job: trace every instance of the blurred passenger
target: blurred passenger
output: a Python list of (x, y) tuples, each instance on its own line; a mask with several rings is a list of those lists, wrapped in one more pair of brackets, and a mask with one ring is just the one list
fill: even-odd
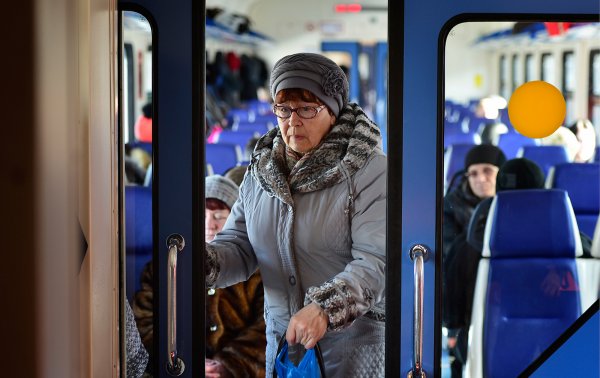
[(260, 138), (261, 137), (253, 137), (247, 141), (245, 148), (245, 160), (250, 161), (251, 161), (252, 157), (256, 144)]
[(462, 319), (453, 317), (457, 314), (446, 310), (453, 304), (448, 302), (453, 295), (447, 291), (452, 288), (451, 281), (455, 279), (449, 272), (449, 268), (456, 259), (460, 260), (473, 253), (467, 242), (467, 233), (469, 221), (474, 208), (482, 199), (494, 197), (496, 189), (496, 177), (499, 169), (506, 160), (504, 153), (496, 146), (486, 144), (473, 147), (467, 154), (465, 158), (465, 176), (455, 189), (449, 192), (444, 199), (443, 226), (443, 257), (444, 301), (443, 322), (445, 327), (449, 329), (448, 345), (450, 352), (454, 357), (451, 367), (453, 377), (461, 377), (463, 364), (466, 363), (466, 338), (468, 329)]
[(142, 113), (135, 123), (134, 128), (134, 134), (136, 139), (141, 142), (152, 142), (152, 103), (146, 103), (142, 108)]
[(576, 138), (579, 143), (579, 147), (574, 158), (574, 162), (589, 162), (593, 160), (596, 146), (596, 133), (593, 124), (587, 119), (579, 119), (570, 126), (569, 125), (569, 130), (575, 134)]
[(240, 186), (243, 180), (245, 174), (247, 170), (247, 165), (241, 165), (239, 166), (233, 167), (229, 169), (224, 173), (224, 177), (225, 177), (231, 180), (236, 183), (236, 185)]
[[(265, 377), (265, 354), (266, 344), (264, 315), (264, 292), (260, 274), (257, 270), (248, 280), (224, 289), (210, 289), (207, 294), (206, 307), (207, 314), (205, 376), (210, 377)], [(238, 186), (231, 180), (218, 175), (212, 175), (205, 178), (205, 235), (206, 241), (211, 241), (223, 227), (238, 196)], [(142, 289), (135, 294), (134, 309), (144, 344), (151, 351), (153, 338), (152, 321), (152, 261), (145, 268), (142, 274)]]
[(539, 139), (540, 145), (552, 145), (561, 146), (565, 147), (569, 161), (570, 162), (574, 162), (580, 148), (580, 143), (574, 133), (564, 126), (560, 126), (556, 131), (547, 137)]
[(131, 148), (125, 144), (124, 168), (125, 172), (125, 185), (143, 185), (146, 177), (148, 167), (151, 162), (151, 157), (146, 151), (140, 148)]
[(257, 143), (249, 170), (240, 189), (240, 195), (225, 226), (212, 242), (206, 244), (206, 285), (224, 287), (250, 276), (259, 266), (264, 279), (267, 328), (266, 376), (271, 376), (279, 341), (284, 338), (290, 345), (290, 358), (296, 361), (304, 348), (310, 349), (320, 342), (326, 375), (344, 377), (356, 375), (371, 377), (384, 376), (383, 356), (385, 349), (385, 219), (387, 159), (379, 147), (381, 139), (379, 128), (368, 118), (360, 106), (348, 102), (349, 86), (345, 75), (336, 63), (319, 54), (302, 53), (285, 56), (275, 64), (271, 74), (270, 86), (279, 127), (268, 131)]

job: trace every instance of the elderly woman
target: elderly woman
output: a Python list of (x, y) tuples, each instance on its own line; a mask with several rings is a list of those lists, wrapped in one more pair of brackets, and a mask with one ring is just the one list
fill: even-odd
[(267, 377), (272, 374), (278, 343), (284, 334), (290, 346), (299, 343), (310, 350), (318, 341), (322, 349), (327, 375), (331, 377), (371, 377), (384, 375), (385, 291), (386, 158), (380, 147), (380, 131), (357, 104), (348, 104), (348, 81), (339, 66), (321, 55), (302, 53), (284, 57), (276, 63), (271, 75), (270, 88), (279, 127), (268, 132), (257, 142), (248, 171), (240, 188), (240, 195), (223, 229), (206, 248), (206, 279), (209, 286), (224, 287), (246, 279), (259, 267), (264, 282), (267, 343), (266, 363)]

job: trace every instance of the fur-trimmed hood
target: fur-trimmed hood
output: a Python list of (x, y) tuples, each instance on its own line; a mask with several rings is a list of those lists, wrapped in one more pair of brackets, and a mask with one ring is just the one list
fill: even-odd
[(341, 182), (364, 166), (373, 152), (381, 142), (380, 130), (367, 116), (358, 104), (350, 103), (343, 110), (330, 131), (316, 149), (306, 154), (299, 160), (294, 168), (294, 173), (288, 177), (286, 165), (285, 151), (286, 147), (279, 128), (273, 129), (259, 139), (253, 154), (250, 168), (252, 174), (266, 192), (278, 198), (287, 204), (293, 205), (292, 193), (307, 193), (330, 187)]

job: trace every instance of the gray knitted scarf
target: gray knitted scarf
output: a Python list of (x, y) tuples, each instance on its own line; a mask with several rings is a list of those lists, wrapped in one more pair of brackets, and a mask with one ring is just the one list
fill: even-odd
[(280, 130), (276, 128), (271, 130), (258, 141), (252, 157), (250, 170), (265, 191), (278, 198), (286, 204), (293, 205), (292, 193), (306, 193), (328, 188), (341, 182), (346, 178), (343, 169), (351, 176), (364, 166), (381, 139), (379, 128), (372, 122), (357, 104), (350, 103), (345, 106), (333, 127), (316, 149), (306, 154), (298, 161), (290, 172), (286, 160), (286, 148)]

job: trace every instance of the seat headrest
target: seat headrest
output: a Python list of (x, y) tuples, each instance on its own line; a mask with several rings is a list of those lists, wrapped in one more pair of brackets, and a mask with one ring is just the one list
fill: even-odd
[(125, 186), (125, 241), (126, 249), (131, 253), (139, 253), (135, 251), (144, 251), (151, 253), (153, 243), (152, 220), (152, 188), (143, 186)]
[(538, 257), (549, 258), (582, 256), (581, 242), (575, 216), (568, 195), (564, 190), (552, 189), (529, 189), (499, 192), (493, 200), (487, 220), (484, 241), (483, 257), (496, 258), (527, 258)]
[(567, 163), (565, 164), (559, 164), (555, 166), (551, 178), (550, 187), (566, 190), (569, 194), (575, 213), (593, 213), (597, 214), (600, 210), (600, 164), (596, 163)]

